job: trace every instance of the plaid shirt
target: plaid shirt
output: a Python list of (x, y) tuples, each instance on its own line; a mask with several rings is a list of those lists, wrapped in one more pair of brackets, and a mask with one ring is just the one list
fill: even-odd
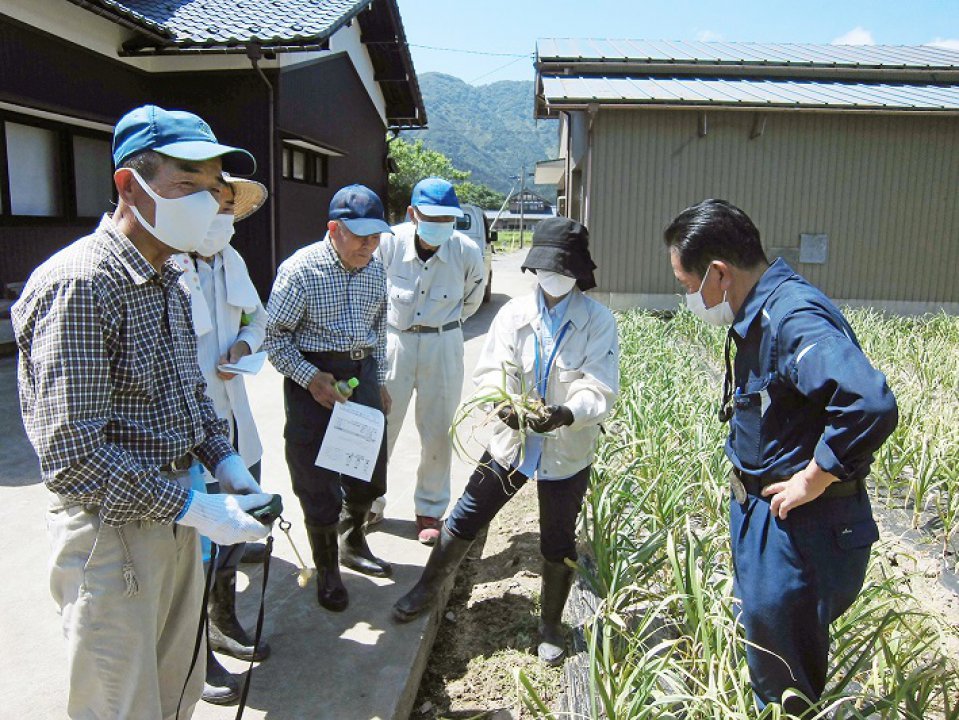
[(342, 351), (371, 348), (378, 365), (377, 376), (381, 385), (385, 382), (386, 362), (386, 281), (382, 263), (375, 256), (364, 268), (351, 272), (344, 267), (328, 238), (301, 249), (280, 265), (267, 308), (269, 318), (264, 346), (273, 364), (279, 372), (306, 388), (318, 370), (304, 358), (303, 352)]
[(225, 423), (216, 417), (199, 369), (188, 295), (178, 283), (179, 271), (168, 263), (159, 274), (106, 215), (95, 233), (78, 240), (49, 259), (32, 274), (11, 315), (20, 352), (18, 385), (26, 431), (39, 457), (43, 480), (50, 490), (84, 504), (98, 505), (103, 523), (116, 526), (143, 519), (171, 523), (186, 503), (188, 492), (159, 474), (159, 468), (192, 451), (209, 469), (234, 452), (227, 439)]

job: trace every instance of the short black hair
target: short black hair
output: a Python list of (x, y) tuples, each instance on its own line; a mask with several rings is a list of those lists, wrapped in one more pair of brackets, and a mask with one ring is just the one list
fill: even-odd
[(719, 199), (706, 199), (683, 210), (664, 231), (664, 239), (666, 246), (677, 251), (680, 264), (685, 272), (694, 272), (702, 278), (713, 260), (722, 260), (742, 269), (750, 269), (768, 261), (761, 244), (760, 233), (746, 213), (727, 201)]
[(164, 156), (152, 150), (146, 150), (133, 154), (123, 160), (117, 169), (126, 168), (135, 170), (145, 181), (150, 182), (155, 176), (160, 167), (164, 161)]

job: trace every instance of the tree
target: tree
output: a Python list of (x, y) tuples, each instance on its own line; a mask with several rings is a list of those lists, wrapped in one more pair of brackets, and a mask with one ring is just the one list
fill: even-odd
[(470, 176), (470, 172), (456, 169), (450, 159), (441, 153), (425, 147), (421, 139), (411, 143), (396, 137), (389, 145), (389, 154), (396, 164), (397, 172), (389, 173), (388, 211), (394, 223), (402, 219), (410, 202), (413, 186), (425, 177), (441, 177), (453, 183), (465, 180)]
[(472, 204), (484, 209), (488, 209), (499, 210), (506, 198), (505, 194), (499, 192), (485, 185), (468, 181), (464, 181), (455, 186), (457, 196), (461, 203), (465, 203)]

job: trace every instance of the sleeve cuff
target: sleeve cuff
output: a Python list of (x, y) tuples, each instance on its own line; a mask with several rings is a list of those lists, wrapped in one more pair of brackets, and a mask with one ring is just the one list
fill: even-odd
[(307, 389), (310, 383), (319, 371), (315, 366), (304, 360), (296, 366), (290, 376), (292, 380), (305, 389)]
[(260, 338), (260, 334), (252, 331), (248, 328), (242, 328), (237, 337), (237, 341), (243, 341), (248, 345), (252, 353), (257, 353), (262, 343)]
[(179, 522), (185, 515), (188, 511), (193, 501), (194, 495), (194, 491), (189, 489), (186, 501), (179, 513), (175, 517), (174, 522)]
[(844, 480), (849, 476), (842, 464), (828, 445), (823, 439), (820, 439), (814, 451), (814, 458), (820, 469), (837, 477), (841, 480)]
[(236, 452), (225, 435), (215, 435), (208, 438), (194, 449), (194, 453), (203, 465), (213, 474), (220, 463), (229, 457), (236, 454)]

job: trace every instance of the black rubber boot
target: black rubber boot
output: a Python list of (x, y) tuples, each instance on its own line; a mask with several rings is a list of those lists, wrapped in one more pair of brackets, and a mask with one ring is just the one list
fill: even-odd
[(317, 572), (317, 598), (320, 605), (330, 611), (337, 612), (345, 610), (348, 605), (348, 594), (340, 576), (338, 557), (337, 538), (337, 524), (324, 526), (306, 526)]
[(442, 587), (449, 577), (454, 574), (472, 544), (472, 540), (463, 540), (450, 533), (443, 521), (440, 530), (440, 534), (432, 550), (427, 563), (420, 578), (414, 587), (393, 605), (393, 617), (400, 622), (408, 622), (424, 612), (432, 606)]
[(240, 562), (244, 564), (262, 564), (266, 556), (266, 545), (263, 543), (245, 543), (245, 547)]
[(236, 570), (232, 568), (216, 570), (208, 604), (209, 629), (208, 634), (208, 643), (214, 650), (245, 661), (255, 660), (262, 661), (270, 655), (270, 648), (267, 642), (261, 639), (254, 656), (254, 642), (252, 637), (248, 635), (241, 625), (236, 615), (235, 608), (236, 590)]
[(201, 699), (206, 702), (217, 705), (226, 705), (236, 703), (239, 698), (239, 678), (229, 673), (218, 661), (208, 644), (207, 651), (205, 679)]
[(361, 505), (344, 502), (338, 527), (340, 562), (343, 566), (367, 575), (379, 577), (389, 577), (392, 573), (392, 568), (390, 564), (374, 556), (367, 543), (364, 526), (372, 503)]
[(575, 571), (562, 562), (553, 562), (544, 560), (542, 567), (541, 596), (541, 620), (539, 628), (540, 640), (538, 647), (538, 656), (541, 661), (550, 666), (561, 665), (565, 657), (565, 636), (562, 623), (562, 613), (571, 588)]

